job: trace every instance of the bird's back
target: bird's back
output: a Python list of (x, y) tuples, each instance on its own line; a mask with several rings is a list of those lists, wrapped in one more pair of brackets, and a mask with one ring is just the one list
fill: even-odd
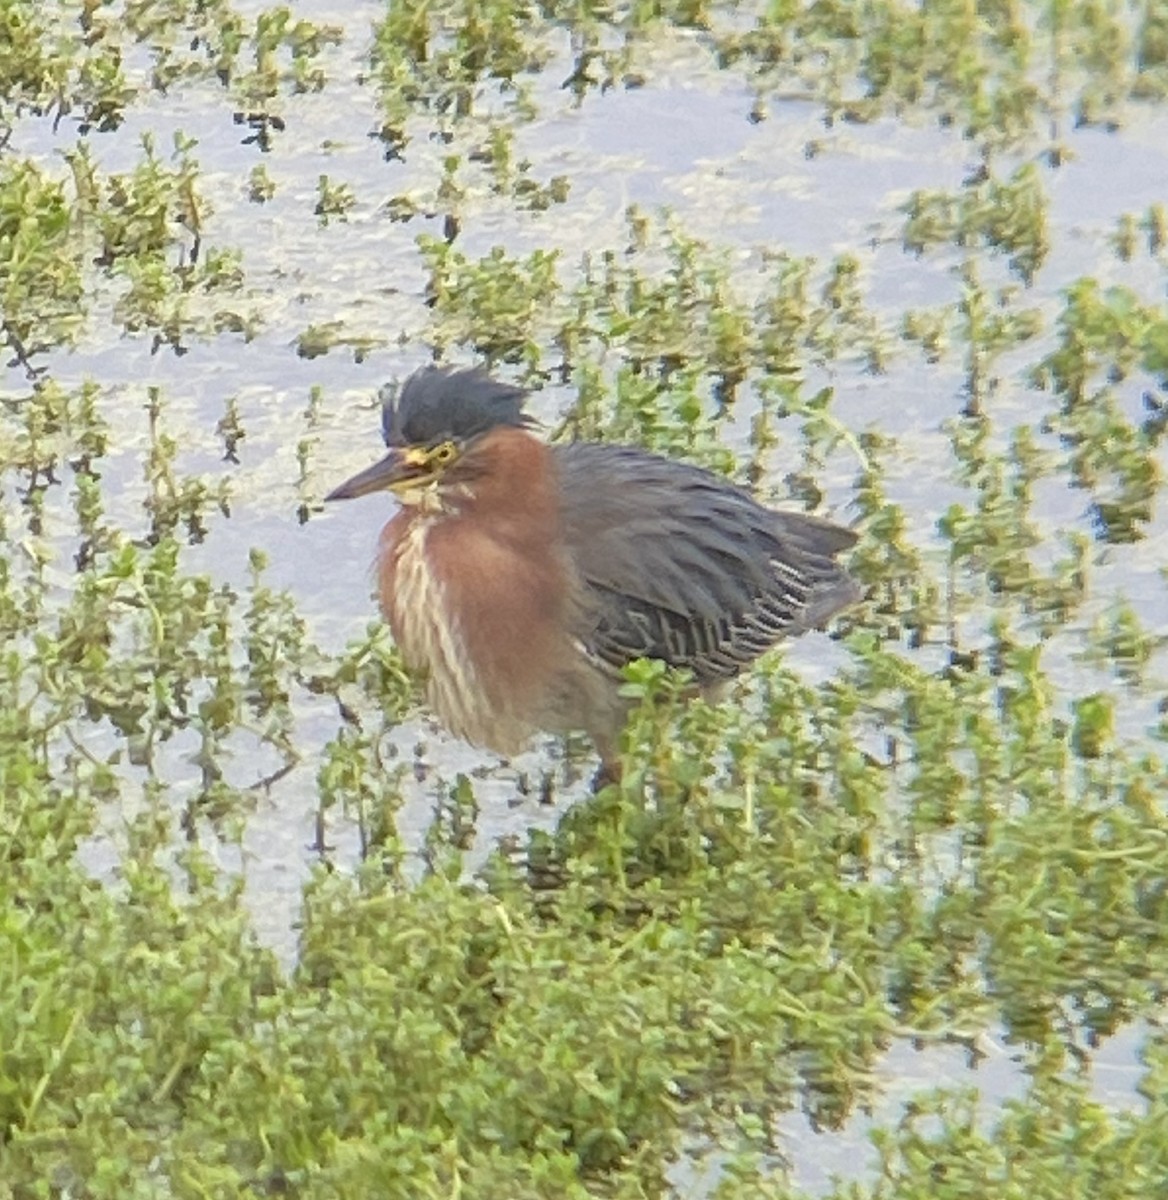
[(616, 669), (639, 657), (655, 658), (691, 671), (699, 685), (708, 686), (732, 678), (778, 640), (820, 625), (860, 598), (860, 588), (835, 558), (855, 542), (855, 534), (818, 517), (764, 508), (743, 490), (706, 471), (629, 446), (575, 443), (555, 448), (561, 488), (564, 532), (568, 553), (583, 584), (588, 603), (579, 636), (591, 653)]

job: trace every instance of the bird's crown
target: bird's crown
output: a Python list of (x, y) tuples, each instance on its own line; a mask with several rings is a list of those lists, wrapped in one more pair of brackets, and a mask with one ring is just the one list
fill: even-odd
[(527, 428), (534, 422), (522, 409), (527, 394), (522, 388), (492, 379), (482, 368), (461, 369), (430, 366), (416, 371), (399, 388), (392, 384), (384, 385), (379, 394), (383, 407), (382, 422), (385, 441), (390, 447), (413, 446), (431, 446), (448, 441), (463, 444), (498, 426)]

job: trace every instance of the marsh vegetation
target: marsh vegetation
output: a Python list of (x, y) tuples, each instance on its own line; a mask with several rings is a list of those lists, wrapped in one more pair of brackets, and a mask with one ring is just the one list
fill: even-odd
[[(0, 0), (0, 939), (0, 1197), (716, 1197), (720, 1199), (1162, 1198), (1168, 1185), (1168, 858), (1164, 436), (1168, 423), (1168, 6), (1160, 0), (972, 0), (602, 4), (473, 0), (272, 6), (238, 0)], [(375, 388), (433, 357), (487, 365), (531, 387), (550, 436), (633, 440), (727, 473), (770, 501), (829, 513), (861, 531), (852, 566), (868, 597), (831, 630), (769, 657), (723, 706), (678, 705), (679, 680), (640, 666), (622, 786), (589, 796), (578, 755), (549, 741), (511, 765), (474, 755), (431, 728), (369, 597), (378, 507), (324, 514), (320, 497), (377, 451)], [(891, 1064), (907, 1048), (960, 1048), (970, 1068), (908, 1088)], [(979, 1087), (986, 1061), (1010, 1064), (1009, 1094)]]

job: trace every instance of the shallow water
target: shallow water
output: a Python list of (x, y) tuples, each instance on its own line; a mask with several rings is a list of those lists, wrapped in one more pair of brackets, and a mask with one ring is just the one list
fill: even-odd
[[(200, 189), (211, 207), (202, 228), (203, 247), (239, 247), (245, 283), (232, 305), (257, 316), (255, 337), (185, 335), (182, 357), (118, 329), (108, 280), (92, 280), (92, 314), (77, 348), (48, 354), (43, 363), (66, 388), (97, 379), (114, 447), (101, 464), (109, 524), (144, 533), (147, 386), (163, 389), (165, 431), (178, 442), (177, 472), (230, 486), (230, 515), (209, 512), (205, 539), (184, 549), (183, 566), (239, 589), (247, 583), (249, 549), (263, 548), (268, 586), (289, 591), (314, 643), (337, 652), (375, 617), (370, 562), (388, 500), (323, 507), (323, 494), (378, 453), (377, 386), (428, 361), (431, 320), (416, 237), (441, 234), (441, 216), (390, 221), (385, 204), (397, 195), (433, 196), (448, 148), (418, 132), (402, 161), (385, 161), (369, 134), (379, 123), (374, 91), (359, 80), (364, 33), (380, 7), (303, 4), (297, 15), (341, 24), (347, 40), (320, 57), (329, 82), (321, 94), (285, 96), (269, 153), (247, 144), (218, 84), (196, 81), (134, 104), (118, 132), (84, 137), (102, 170), (129, 170), (140, 158), (140, 137), (150, 132), (164, 158), (177, 131), (196, 139)], [(482, 173), (461, 206), (458, 249), (473, 259), (500, 245), (512, 254), (555, 248), (562, 282), (578, 281), (584, 255), (627, 244), (626, 210), (669, 210), (686, 235), (725, 249), (740, 298), (754, 299), (766, 285), (764, 254), (778, 250), (825, 260), (845, 251), (859, 262), (865, 301), (894, 348), (884, 373), (869, 373), (860, 354), (807, 364), (807, 382), (835, 388), (834, 414), (853, 433), (874, 429), (897, 438), (885, 485), (905, 511), (910, 539), (940, 576), (946, 549), (936, 519), (969, 491), (956, 480), (943, 422), (961, 412), (964, 365), (956, 353), (933, 365), (897, 342), (903, 312), (958, 301), (963, 252), (952, 246), (915, 257), (901, 246), (902, 206), (915, 189), (958, 189), (978, 160), (975, 146), (921, 114), (829, 127), (812, 101), (770, 99), (767, 120), (750, 122), (754, 91), (741, 73), (714, 70), (698, 37), (666, 37), (647, 54), (646, 86), (575, 100), (557, 86), (572, 70), (567, 40), (532, 87), (540, 116), (516, 127), (514, 159), (529, 159), (531, 178), (569, 177), (568, 201), (532, 214), (489, 192)], [(1064, 288), (1084, 273), (1163, 296), (1163, 263), (1149, 256), (1121, 264), (1107, 245), (1120, 217), (1168, 200), (1168, 113), (1129, 104), (1122, 130), (1068, 130), (1066, 163), (1038, 166), (1049, 201), (1050, 256), (1024, 299), (1049, 321), (1042, 339), (1000, 359), (991, 404), (998, 431), (1041, 418), (1055, 400), (1027, 387), (1021, 372), (1040, 357)], [(239, 848), (205, 840), (228, 871), (243, 870), (257, 934), (291, 964), (302, 888), (315, 866), (319, 752), (336, 728), (335, 707), (326, 699), (301, 696), (295, 713), (300, 763), (258, 796)], [(462, 772), (475, 777), (480, 858), (502, 837), (550, 827), (587, 791), (579, 776), (543, 805), (538, 781), (547, 772), (562, 780), (559, 746), (549, 741), (510, 765), (453, 742), (420, 713), (391, 736), (397, 758), (427, 764), (424, 781), (407, 772), (400, 830), (419, 845), (439, 800)], [(887, 1120), (917, 1084), (972, 1081), (992, 1105), (1015, 1093), (1020, 1073), (1000, 1047), (973, 1071), (957, 1051), (935, 1048), (922, 1055), (896, 1048), (879, 1068), (886, 1096), (874, 1117), (855, 1118), (842, 1134), (813, 1136), (797, 1115), (780, 1124), (798, 1185), (821, 1192), (836, 1173), (854, 1174), (856, 1150), (873, 1121)], [(1137, 547), (1095, 545), (1091, 592), (1085, 610), (1043, 661), (1060, 697), (1116, 688), (1111, 671), (1081, 660), (1078, 634), (1121, 593), (1158, 637), (1168, 631), (1162, 564), (1168, 561), (1168, 527), (1161, 504)], [(72, 122), (25, 116), (14, 123), (6, 153), (30, 156), (54, 173), (78, 135)], [(1033, 514), (1045, 537), (1090, 526), (1086, 496), (1059, 476), (1038, 486)], [(1097, 1092), (1111, 1104), (1132, 1101), (1132, 1033), (1111, 1040), (1095, 1062)], [(858, 460), (841, 444), (815, 473), (828, 511), (848, 520)], [(308, 326), (327, 322), (373, 347), (360, 359), (342, 346), (311, 360), (297, 355), (297, 340)], [(1121, 702), (1120, 732), (1138, 744), (1153, 721), (1161, 689), (1151, 685)], [(179, 735), (162, 752), (174, 794), (197, 788), (196, 741)], [(817, 634), (790, 648), (787, 660), (812, 680), (843, 657), (834, 644)], [(321, 174), (350, 186), (356, 201), (346, 217), (323, 226), (312, 213)], [(801, 447), (792, 429), (773, 453), (761, 493), (781, 500), (787, 473), (801, 468)], [(359, 851), (353, 820), (328, 814), (329, 860), (351, 866)], [(576, 399), (573, 387), (551, 383), (533, 397), (532, 409), (552, 429)], [(744, 454), (757, 398), (747, 383), (723, 432), (728, 443)], [(116, 864), (120, 812), (87, 850), (86, 861), (102, 877)], [(229, 766), (232, 783), (249, 786), (279, 766), (273, 755), (241, 752)], [(68, 498), (59, 487), (46, 499), (48, 540), (68, 541)], [(245, 435), (229, 463), (216, 425), (233, 397)], [(988, 284), (1020, 286), (1000, 257), (978, 253), (978, 269)], [(247, 200), (246, 175), (262, 164), (277, 190), (263, 206)], [(87, 733), (90, 753), (104, 757), (119, 744), (107, 725)], [(0, 375), (6, 396), (27, 389), (18, 365)], [(1132, 379), (1122, 393), (1132, 415), (1148, 382)], [(969, 638), (984, 636), (984, 612), (971, 613)], [(61, 589), (70, 588), (68, 560), (54, 566)], [(517, 771), (532, 781), (527, 795), (516, 789)], [(1057, 436), (1038, 432), (1039, 443), (1056, 450)], [(1014, 161), (1036, 159), (1029, 146)]]

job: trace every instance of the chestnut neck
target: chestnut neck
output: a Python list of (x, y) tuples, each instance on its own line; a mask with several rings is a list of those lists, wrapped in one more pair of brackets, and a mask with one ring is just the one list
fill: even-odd
[(526, 431), (502, 426), (481, 437), (447, 473), (440, 488), (444, 509), (463, 521), (480, 521), (491, 536), (515, 545), (543, 545), (557, 538), (560, 526), (558, 490), (552, 451), (547, 445)]

